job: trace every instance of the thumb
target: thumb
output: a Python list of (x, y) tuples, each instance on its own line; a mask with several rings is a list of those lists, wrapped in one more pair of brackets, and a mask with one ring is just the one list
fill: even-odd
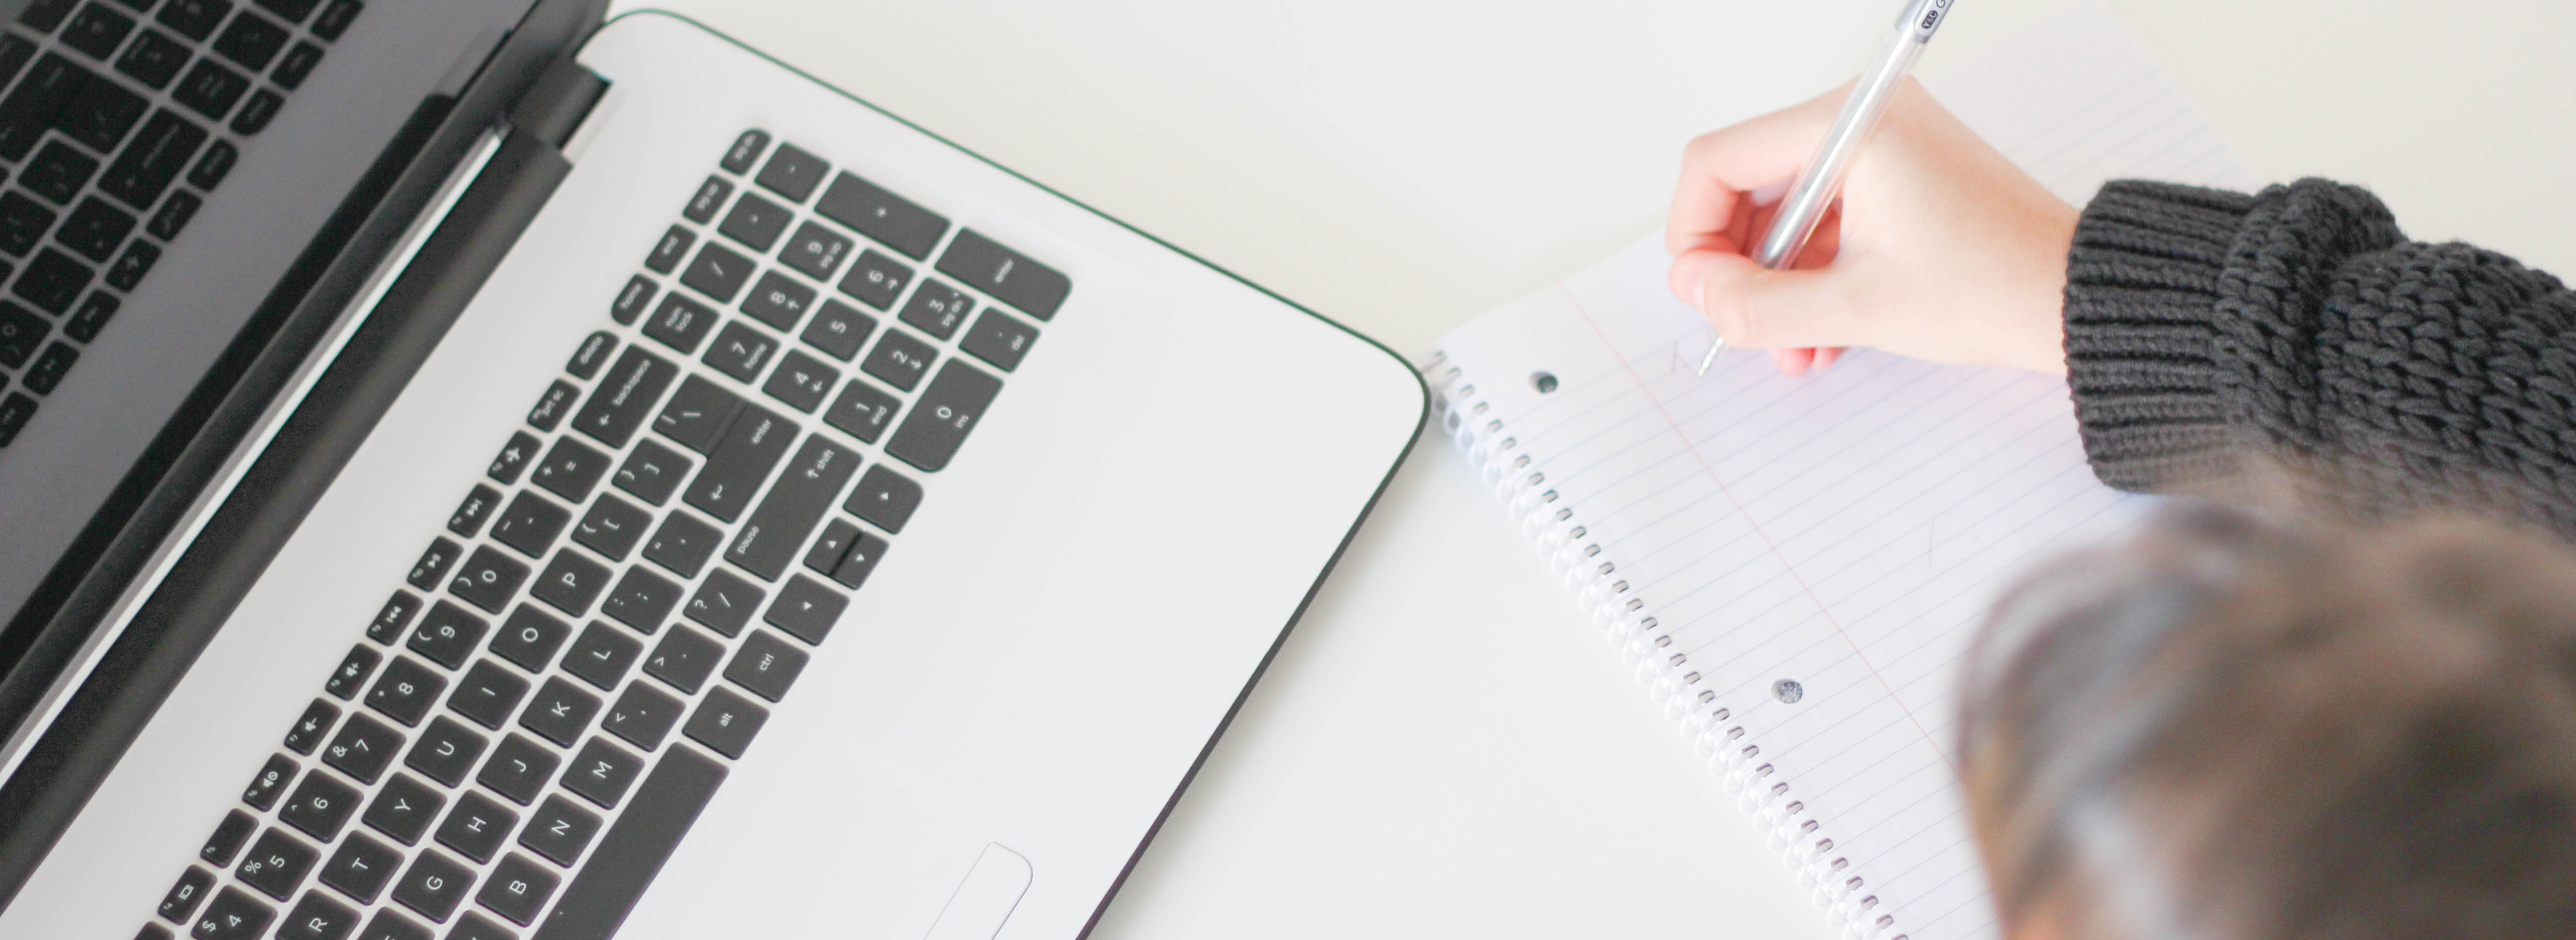
[(1671, 276), (1673, 292), (1697, 308), (1729, 345), (1749, 349), (1870, 345), (1861, 333), (1853, 271), (1842, 265), (1803, 270), (1765, 270), (1740, 254), (1699, 249), (1676, 257)]

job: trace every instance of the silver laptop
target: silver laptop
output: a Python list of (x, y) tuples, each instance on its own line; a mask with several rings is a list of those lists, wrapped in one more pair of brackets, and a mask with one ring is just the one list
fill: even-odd
[[(0, 65), (27, 47), (0, 105), (1, 255), (13, 196), (60, 215), (8, 261), (20, 279), (73, 262), (98, 281), (0, 293), (43, 328), (26, 363), (69, 347), (37, 390), (13, 363), (0, 402), (27, 401), (0, 458), (0, 512), (30, 537), (7, 544), (0, 694), (0, 936), (324, 940), (769, 936), (900, 938), (1078, 937), (1088, 931), (1417, 435), (1427, 395), (1401, 359), (1355, 334), (679, 17), (642, 13), (603, 23), (596, 0), (35, 0), (10, 15)], [(73, 225), (87, 199), (154, 225), (172, 191), (198, 202), (177, 225), (109, 237)], [(56, 145), (107, 169), (49, 192), (35, 156)], [(187, 100), (220, 91), (199, 65), (242, 81), (217, 118)], [(159, 254), (147, 277), (106, 285), (133, 244)], [(70, 333), (94, 291), (118, 304), (112, 320)], [(135, 112), (111, 141), (84, 94)]]

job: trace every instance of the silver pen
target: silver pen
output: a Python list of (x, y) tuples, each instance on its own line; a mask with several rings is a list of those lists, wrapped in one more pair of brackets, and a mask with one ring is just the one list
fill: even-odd
[[(1827, 209), (1837, 199), (1843, 182), (1860, 149), (1875, 130), (1897, 90), (1947, 16), (1954, 0), (1910, 0), (1892, 35), (1890, 45), (1860, 77), (1846, 105), (1806, 170), (1797, 178), (1752, 260), (1769, 271), (1789, 266), (1805, 248)], [(1722, 337), (1715, 338), (1695, 372), (1704, 377), (1726, 344)]]

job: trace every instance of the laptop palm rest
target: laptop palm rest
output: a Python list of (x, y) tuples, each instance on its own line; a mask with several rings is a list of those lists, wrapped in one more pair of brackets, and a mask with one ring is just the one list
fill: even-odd
[(977, 861), (950, 899), (923, 940), (989, 940), (997, 934), (1031, 883), (1033, 869), (1023, 856), (997, 843), (988, 843)]

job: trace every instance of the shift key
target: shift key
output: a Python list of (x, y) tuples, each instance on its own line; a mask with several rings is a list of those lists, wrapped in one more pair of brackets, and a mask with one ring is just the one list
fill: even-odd
[(765, 580), (775, 581), (783, 572), (861, 463), (855, 452), (822, 435), (810, 435), (798, 451), (774, 487), (732, 541), (727, 552), (727, 560)]
[(612, 448), (623, 448), (651, 413), (652, 408), (678, 373), (677, 366), (631, 345), (607, 373), (576, 416), (574, 424), (577, 429)]
[(970, 431), (978, 424), (1003, 385), (999, 380), (952, 358), (943, 366), (887, 444), (887, 453), (921, 470), (935, 472), (947, 466)]
[(712, 451), (705, 466), (682, 497), (686, 502), (728, 523), (738, 521), (765, 479), (791, 446), (798, 432), (795, 424), (756, 405), (745, 405)]

